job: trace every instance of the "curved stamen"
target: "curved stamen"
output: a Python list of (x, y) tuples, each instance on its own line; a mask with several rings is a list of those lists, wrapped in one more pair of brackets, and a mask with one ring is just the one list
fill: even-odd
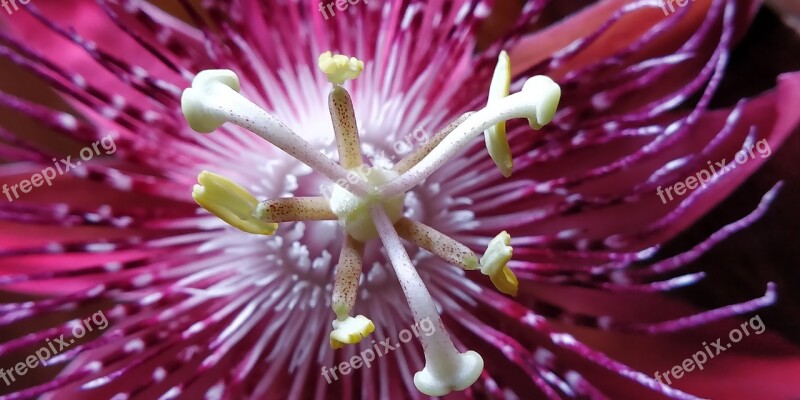
[(255, 213), (256, 218), (269, 223), (276, 223), (302, 221), (336, 220), (337, 216), (331, 210), (327, 199), (323, 197), (296, 197), (292, 198), (285, 198), (266, 200), (258, 204)]
[(452, 158), (460, 151), (469, 145), (471, 140), (484, 131), (500, 122), (515, 118), (527, 118), (533, 129), (539, 129), (551, 121), (555, 113), (560, 97), (560, 87), (547, 76), (535, 76), (528, 80), (521, 91), (499, 100), (495, 103), (476, 112), (460, 125), (416, 165), (397, 178), (377, 188), (378, 196), (391, 196), (406, 192), (428, 177)]
[[(193, 130), (203, 133), (210, 133), (226, 122), (231, 122), (256, 134), (333, 181), (342, 179), (346, 181), (349, 175), (346, 170), (315, 149), (307, 142), (274, 117), (247, 99), (239, 93), (239, 80), (235, 73), (229, 70), (207, 70), (199, 73), (192, 82), (192, 87), (186, 89), (181, 98), (182, 111)], [(365, 198), (371, 191), (370, 186), (360, 177), (356, 177), (346, 190)]]
[(477, 255), (466, 246), (460, 243), (454, 239), (435, 229), (420, 222), (414, 221), (407, 218), (402, 218), (393, 225), (401, 237), (434, 254), (453, 265), (457, 265), (466, 270), (472, 270), (480, 268)]
[[(500, 170), (503, 176), (507, 178), (511, 175), (513, 168), (513, 163), (509, 144), (506, 133), (505, 120), (487, 129), (484, 136), (487, 150), (490, 156)], [(498, 60), (490, 86), (487, 105), (491, 105), (496, 103), (501, 99), (507, 97), (509, 94), (511, 79), (511, 69), (509, 55), (503, 50), (499, 56)]]
[(480, 355), (472, 350), (462, 353), (456, 349), (444, 327), (431, 296), (413, 265), (386, 213), (381, 206), (373, 206), (370, 210), (374, 222), (402, 288), (416, 322), (429, 320), (436, 329), (430, 336), (420, 335), (427, 365), (414, 375), (415, 386), (423, 393), (430, 396), (442, 396), (452, 391), (463, 390), (475, 382), (482, 372), (484, 363)]

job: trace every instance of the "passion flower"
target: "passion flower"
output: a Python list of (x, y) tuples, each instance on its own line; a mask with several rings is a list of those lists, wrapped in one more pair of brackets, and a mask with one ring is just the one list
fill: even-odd
[[(51, 324), (0, 344), (0, 356), (19, 353), (70, 332), (76, 321), (57, 322), (66, 312), (82, 319), (102, 309), (110, 324), (103, 332), (68, 347), (40, 370), (67, 366), (49, 381), (31, 386), (17, 382), (3, 399), (298, 398), (403, 398), (451, 392), (450, 397), (542, 398), (732, 398), (712, 377), (700, 374), (672, 381), (679, 390), (654, 380), (652, 360), (689, 357), (706, 337), (682, 347), (689, 329), (759, 309), (777, 301), (773, 284), (762, 297), (704, 312), (666, 308), (659, 293), (694, 283), (704, 275), (679, 271), (706, 250), (763, 215), (779, 188), (769, 191), (755, 211), (681, 254), (659, 254), (661, 246), (703, 216), (766, 161), (756, 157), (665, 205), (655, 193), (763, 139), (775, 152), (798, 124), (800, 77), (795, 73), (779, 76), (776, 89), (722, 110), (710, 106), (735, 43), (745, 32), (757, 4), (741, 0), (696, 0), (665, 17), (657, 1), (602, 1), (548, 25), (547, 14), (565, 2), (528, 1), (514, 19), (500, 19), (505, 32), (479, 48), (477, 32), (497, 5), (483, 1), (360, 2), (325, 19), (316, 2), (204, 0), (202, 9), (178, 1), (184, 21), (145, 1), (33, 1), (8, 18), (0, 54), (53, 86), (67, 105), (43, 105), (4, 92), (0, 104), (20, 118), (33, 119), (78, 145), (56, 152), (46, 143), (0, 130), (0, 156), (16, 162), (1, 169), (2, 183), (12, 185), (110, 135), (117, 147), (113, 157), (92, 159), (1, 208), (0, 284), (4, 290), (43, 296), (0, 305), (2, 327), (34, 320)], [(756, 383), (733, 394), (747, 399), (791, 394), (795, 362), (765, 356), (752, 361), (771, 368), (737, 369), (736, 381)], [(322, 372), (383, 341), (396, 345), (399, 333), (423, 319), (436, 330), (405, 345), (329, 383)], [(617, 334), (623, 347), (639, 338), (669, 332), (644, 351), (602, 353), (596, 334)], [(395, 151), (410, 132), (423, 132), (407, 154)], [(729, 365), (720, 357), (707, 365)]]

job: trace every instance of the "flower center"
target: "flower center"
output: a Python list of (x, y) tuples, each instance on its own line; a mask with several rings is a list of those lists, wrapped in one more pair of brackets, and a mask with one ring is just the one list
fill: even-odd
[[(338, 184), (334, 188), (329, 202), (331, 210), (338, 218), (347, 233), (356, 240), (363, 242), (377, 238), (378, 234), (369, 211), (373, 206), (380, 205), (384, 210), (393, 224), (397, 222), (402, 216), (405, 193), (390, 197), (376, 195), (363, 198), (354, 195)], [(388, 170), (366, 167), (362, 165), (362, 167), (351, 170), (352, 174), (357, 175), (373, 186), (378, 186), (398, 177), (398, 173)]]
[(526, 117), (534, 130), (551, 122), (560, 98), (560, 88), (550, 78), (539, 76), (528, 79), (520, 93), (509, 95), (510, 65), (506, 53), (501, 54), (492, 82), (487, 107), (461, 116), (388, 170), (363, 165), (360, 141), (352, 100), (342, 84), (358, 77), (364, 67), (363, 61), (327, 52), (319, 57), (319, 66), (332, 86), (328, 100), (339, 158), (337, 163), (323, 155), (273, 116), (239, 94), (239, 79), (232, 71), (214, 70), (200, 72), (182, 96), (182, 109), (191, 127), (199, 132), (210, 133), (226, 122), (231, 122), (255, 133), (334, 182), (330, 196), (281, 198), (259, 201), (244, 188), (222, 176), (203, 171), (193, 192), (194, 199), (204, 208), (233, 226), (249, 233), (272, 235), (282, 221), (338, 220), (346, 233), (335, 274), (331, 305), (336, 316), (330, 335), (330, 344), (334, 349), (356, 343), (374, 331), (374, 323), (363, 315), (351, 316), (361, 277), (365, 242), (378, 238), (382, 242), (416, 322), (424, 322), (438, 329), (422, 337), (426, 366), (414, 376), (415, 387), (429, 396), (442, 396), (454, 390), (463, 390), (476, 381), (483, 369), (483, 359), (474, 351), (458, 352), (446, 331), (431, 296), (401, 242), (401, 238), (465, 270), (478, 270), (489, 277), (498, 290), (516, 296), (518, 282), (508, 263), (512, 256), (511, 237), (505, 230), (491, 240), (482, 257), (470, 248), (432, 227), (403, 216), (403, 206), (406, 194), (463, 150), (483, 132), (488, 152), (504, 176), (511, 176), (513, 165), (505, 131), (505, 120)]

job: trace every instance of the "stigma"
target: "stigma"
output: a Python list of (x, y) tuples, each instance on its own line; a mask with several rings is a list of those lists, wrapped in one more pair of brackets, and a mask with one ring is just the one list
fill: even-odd
[(532, 129), (540, 129), (552, 120), (560, 99), (560, 87), (548, 77), (536, 76), (526, 81), (521, 92), (510, 94), (510, 61), (505, 52), (500, 54), (485, 108), (462, 115), (389, 169), (363, 164), (359, 131), (351, 96), (343, 85), (362, 74), (364, 61), (326, 51), (318, 58), (318, 66), (331, 85), (328, 102), (339, 160), (327, 157), (274, 117), (241, 95), (239, 79), (232, 70), (212, 70), (200, 72), (181, 96), (182, 110), (191, 127), (201, 133), (211, 133), (225, 123), (233, 123), (253, 132), (330, 180), (332, 190), (315, 197), (298, 197), (258, 200), (243, 187), (218, 174), (202, 171), (192, 196), (200, 206), (235, 228), (253, 234), (272, 235), (283, 222), (323, 220), (338, 221), (345, 236), (335, 273), (330, 305), (334, 315), (329, 340), (333, 349), (357, 343), (375, 331), (375, 324), (366, 316), (353, 314), (359, 291), (365, 243), (374, 240), (382, 242), (416, 322), (428, 320), (441, 329), (421, 337), (426, 364), (414, 377), (415, 386), (425, 395), (438, 396), (467, 388), (475, 382), (483, 371), (483, 358), (474, 351), (457, 349), (448, 335), (432, 298), (406, 251), (403, 241), (413, 244), (466, 271), (480, 271), (503, 293), (517, 295), (518, 281), (509, 265), (513, 252), (511, 236), (505, 230), (491, 240), (483, 254), (475, 254), (474, 250), (432, 227), (404, 216), (405, 195), (483, 134), (487, 151), (504, 177), (511, 176), (513, 164), (504, 124), (511, 118), (527, 118)]

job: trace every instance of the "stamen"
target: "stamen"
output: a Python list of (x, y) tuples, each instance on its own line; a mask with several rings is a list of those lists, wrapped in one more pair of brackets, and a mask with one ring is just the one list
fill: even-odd
[(467, 147), (472, 139), (490, 127), (500, 122), (515, 118), (527, 118), (532, 129), (540, 129), (551, 121), (555, 113), (560, 97), (560, 87), (547, 76), (536, 76), (531, 78), (526, 82), (521, 91), (499, 100), (494, 104), (488, 106), (476, 112), (460, 125), (416, 165), (399, 177), (377, 188), (377, 195), (382, 196), (391, 196), (406, 192), (428, 177), (452, 158), (460, 151)]
[[(486, 130), (484, 135), (486, 147), (491, 157), (501, 172), (503, 176), (507, 178), (511, 176), (513, 165), (510, 146), (507, 138), (505, 120), (493, 126)], [(511, 75), (510, 59), (506, 52), (502, 51), (499, 56), (498, 60), (490, 86), (487, 105), (496, 104), (499, 100), (508, 96), (510, 91)]]
[(477, 255), (466, 246), (441, 232), (420, 222), (414, 221), (407, 218), (402, 218), (393, 225), (401, 237), (434, 254), (440, 257), (451, 264), (459, 266), (466, 270), (474, 270), (480, 267)]
[(326, 220), (336, 220), (337, 217), (330, 208), (327, 200), (323, 197), (296, 197), (292, 198), (285, 198), (262, 201), (257, 207), (255, 212), (255, 216), (262, 221), (270, 223), (277, 223), (299, 221)]
[(331, 51), (320, 54), (318, 61), (319, 68), (326, 74), (329, 81), (335, 85), (340, 85), (346, 81), (357, 78), (364, 68), (364, 63), (356, 58), (338, 54), (334, 56)]
[(342, 348), (346, 344), (356, 344), (373, 332), (375, 328), (373, 322), (361, 314), (356, 317), (347, 317), (343, 320), (335, 320), (332, 322), (333, 330), (329, 337), (331, 348), (336, 349)]
[(402, 174), (407, 171), (421, 160), (448, 135), (460, 125), (470, 116), (475, 112), (468, 112), (463, 114), (434, 135), (431, 139), (402, 159), (392, 169), (399, 174)]
[(332, 298), (332, 308), (336, 315), (338, 320), (343, 320), (348, 316), (356, 300), (362, 268), (362, 260), (364, 248), (363, 243), (357, 241), (350, 236), (346, 235), (341, 251), (338, 264), (336, 268), (335, 279)]
[(511, 257), (514, 250), (510, 245), (510, 235), (504, 230), (489, 242), (486, 252), (480, 260), (481, 267), (480, 268), (482, 273), (489, 276), (492, 282), (498, 290), (509, 295), (516, 296), (518, 291), (518, 280), (507, 264)]
[(329, 95), (329, 108), (338, 148), (340, 164), (346, 169), (356, 168), (362, 164), (359, 135), (352, 100), (347, 90), (340, 86), (334, 86)]
[[(228, 121), (251, 131), (333, 181), (342, 180), (348, 181), (349, 172), (316, 150), (307, 142), (270, 114), (238, 93), (240, 80), (232, 70), (208, 70), (198, 73), (192, 83), (192, 87), (186, 89), (181, 98), (182, 111), (193, 130), (203, 133), (210, 133)], [(346, 189), (359, 196), (366, 196), (373, 191), (361, 177), (356, 177)]]
[(430, 396), (442, 396), (451, 392), (465, 389), (475, 382), (482, 372), (484, 363), (480, 355), (473, 351), (461, 353), (456, 349), (445, 329), (432, 298), (417, 271), (412, 264), (391, 222), (381, 206), (373, 206), (370, 210), (374, 222), (405, 295), (415, 321), (426, 321), (436, 328), (431, 335), (420, 335), (427, 365), (414, 376), (415, 387), (423, 393)]
[(199, 185), (195, 185), (193, 189), (193, 198), (199, 205), (227, 223), (243, 231), (256, 234), (269, 235), (273, 234), (277, 228), (277, 224), (265, 222), (255, 217), (254, 213), (258, 204), (258, 200), (243, 187), (222, 176), (204, 170), (198, 177)]
[(333, 322), (333, 330), (330, 335), (330, 343), (332, 348), (337, 349), (347, 344), (359, 343), (362, 338), (367, 336), (375, 330), (372, 321), (362, 315), (352, 318), (349, 314), (355, 303), (362, 269), (363, 245), (348, 235), (343, 244), (336, 270), (332, 301), (332, 308), (338, 317)]

